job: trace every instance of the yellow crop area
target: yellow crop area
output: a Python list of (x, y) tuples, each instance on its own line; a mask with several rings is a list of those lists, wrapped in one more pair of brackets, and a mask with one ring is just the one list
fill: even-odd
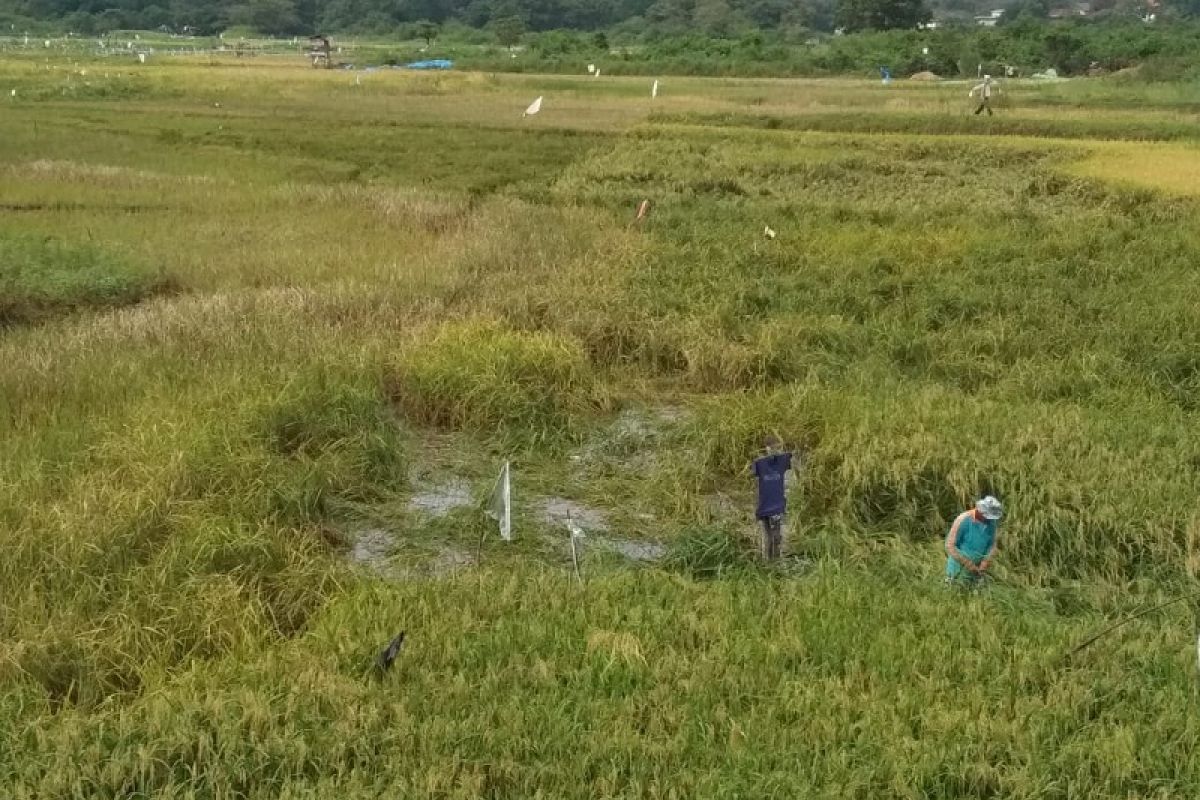
[(1194, 196), (1200, 193), (1200, 148), (1193, 144), (1108, 143), (1090, 148), (1090, 154), (1072, 167), (1071, 171), (1076, 175), (1116, 182), (1129, 186), (1150, 189), (1174, 196)]

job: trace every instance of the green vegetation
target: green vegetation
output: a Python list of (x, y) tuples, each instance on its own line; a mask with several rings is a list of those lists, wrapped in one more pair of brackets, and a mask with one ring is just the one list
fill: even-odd
[[(884, 66), (896, 77), (931, 71), (943, 77), (976, 76), (979, 71), (1008, 75), (1010, 68), (1026, 76), (1051, 68), (1065, 75), (1140, 69), (1149, 80), (1196, 78), (1197, 4), (1192, 0), (1098, 0), (1054, 6), (1045, 0), (1010, 0), (1002, 16), (992, 18), (997, 3), (980, 0), (631, 0), (597, 5), (566, 0), (447, 0), (443, 2), (384, 2), (377, 0), (202, 0), (164, 5), (146, 0), (127, 0), (102, 8), (69, 0), (0, 0), (0, 51), (42, 55), (46, 49), (120, 61), (138, 54), (229, 51), (248, 57), (266, 53), (295, 55), (306, 48), (309, 34), (334, 35), (333, 63), (347, 65), (392, 65), (430, 59), (450, 59), (466, 70), (581, 73), (588, 64), (599, 65), (605, 74), (772, 76), (877, 75)], [(1073, 13), (1086, 6), (1086, 17)]]
[[(0, 340), (0, 795), (13, 798), (524, 797), (1191, 797), (1200, 789), (1195, 637), (1185, 605), (1140, 619), (1071, 660), (1070, 647), (1114, 618), (1196, 587), (1200, 540), (1194, 497), (1200, 462), (1200, 295), (1197, 191), (1177, 179), (1200, 170), (1190, 87), (1111, 80), (1009, 85), (995, 120), (968, 118), (965, 84), (668, 79), (654, 102), (646, 79), (547, 76), (320, 71), (292, 59), (164, 58), (133, 71), (19, 58), (0, 64), (0, 86), (19, 87), (0, 120), (0, 190), (7, 212), (0, 227), (0, 304), (11, 311)], [(943, 590), (940, 539), (953, 515), (982, 490), (1006, 500), (998, 583), (977, 596)], [(753, 557), (752, 490), (742, 470), (764, 433), (780, 435), (799, 451), (785, 566), (768, 570)], [(514, 464), (516, 543), (502, 544), (479, 509), (504, 459)], [(548, 509), (567, 506), (585, 528), (582, 584), (571, 570), (564, 525)], [(401, 628), (410, 636), (393, 672), (373, 674), (374, 653)], [(633, 563), (612, 543), (664, 545), (662, 560)], [(536, 95), (546, 96), (541, 115), (520, 116)]]
[(749, 31), (832, 32), (836, 24), (850, 30), (914, 29), (932, 15), (942, 24), (974, 26), (976, 15), (987, 15), (998, 6), (1006, 9), (1002, 23), (1027, 28), (1046, 23), (1053, 17), (1076, 17), (1082, 9), (1091, 21), (1139, 22), (1150, 12), (1160, 23), (1195, 17), (1200, 10), (1192, 0), (1168, 0), (1158, 3), (1094, 0), (1085, 6), (1052, 3), (1048, 0), (1011, 0), (998, 4), (980, 0), (655, 0), (624, 0), (603, 4), (566, 0), (453, 0), (389, 3), (378, 0), (201, 0), (163, 5), (152, 0), (118, 0), (104, 7), (76, 0), (0, 0), (0, 21), (23, 28), (54, 23), (86, 36), (118, 30), (144, 30), (206, 35), (223, 31), (230, 38), (256, 31), (265, 35), (288, 36), (319, 31), (361, 34), (403, 33), (422, 38), (442, 26), (460, 35), (476, 35), (485, 30), (502, 37), (509, 30), (526, 31), (570, 30), (622, 34), (699, 34), (724, 38)]
[[(32, 322), (53, 315), (90, 307), (101, 308), (133, 303), (155, 292), (169, 288), (168, 282), (160, 281), (92, 247), (67, 245), (49, 238), (0, 234), (0, 326)], [(29, 213), (41, 210), (37, 205), (10, 205), (7, 211)]]

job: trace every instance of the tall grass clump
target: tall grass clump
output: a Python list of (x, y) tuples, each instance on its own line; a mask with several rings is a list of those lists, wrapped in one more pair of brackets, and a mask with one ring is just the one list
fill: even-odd
[[(16, 332), (28, 357), (47, 372), (36, 374), (21, 360), (5, 367), (6, 478), (0, 490), (6, 558), (0, 566), (0, 600), (6, 609), (0, 628), (18, 646), (4, 657), (6, 674), (38, 685), (55, 707), (89, 709), (108, 702), (125, 703), (162, 674), (264, 641), (291, 638), (337, 588), (337, 573), (329, 568), (341, 542), (328, 528), (341, 503), (373, 501), (394, 491), (408, 466), (398, 428), (376, 372), (351, 365), (320, 367), (296, 358), (313, 317), (269, 348), (237, 326), (249, 319), (245, 312), (181, 297), (168, 324), (165, 306), (69, 323), (74, 334), (64, 342), (50, 326)], [(288, 312), (263, 305), (254, 325), (286, 330)], [(125, 370), (148, 349), (154, 350), (171, 368)], [(52, 375), (65, 364), (75, 364), (81, 379), (65, 392)], [(38, 427), (48, 418), (60, 420), (56, 437), (37, 436)], [(48, 396), (58, 413), (45, 414)]]
[(673, 541), (663, 561), (663, 567), (683, 574), (698, 580), (712, 580), (731, 577), (754, 568), (758, 561), (755, 553), (748, 546), (745, 539), (728, 530), (718, 527), (695, 529), (682, 533)]
[(587, 415), (607, 405), (603, 384), (598, 380), (581, 345), (572, 338), (547, 332), (524, 332), (509, 330), (494, 322), (478, 319), (443, 324), (421, 343), (413, 343), (397, 357), (388, 379), (388, 390), (405, 417), (419, 424), (512, 436), (528, 435), (534, 442), (552, 440), (578, 432)]

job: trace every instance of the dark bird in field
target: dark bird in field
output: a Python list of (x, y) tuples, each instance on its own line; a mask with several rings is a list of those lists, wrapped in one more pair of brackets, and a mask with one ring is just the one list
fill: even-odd
[(405, 640), (406, 632), (402, 631), (396, 637), (391, 640), (387, 646), (378, 656), (376, 660), (376, 666), (379, 671), (383, 672), (389, 670), (401, 650)]

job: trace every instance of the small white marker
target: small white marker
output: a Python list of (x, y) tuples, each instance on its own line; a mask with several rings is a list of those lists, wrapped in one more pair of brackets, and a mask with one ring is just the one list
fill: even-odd
[(772, 239), (776, 238), (776, 233), (773, 229), (768, 226), (764, 227), (764, 233), (768, 239)]

